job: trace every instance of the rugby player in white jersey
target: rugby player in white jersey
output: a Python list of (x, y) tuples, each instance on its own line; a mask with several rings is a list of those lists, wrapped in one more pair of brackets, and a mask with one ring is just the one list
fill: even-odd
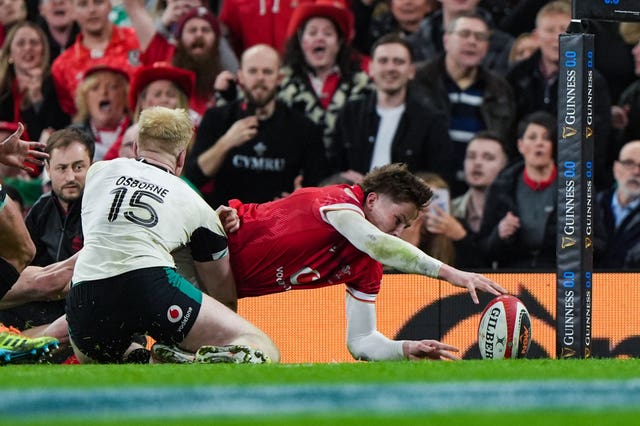
[(196, 355), (195, 360), (202, 362), (279, 362), (279, 352), (267, 335), (234, 312), (194, 287), (175, 271), (175, 266), (170, 252), (189, 244), (199, 278), (213, 287), (235, 288), (229, 262), (226, 236), (217, 214), (178, 176), (183, 168), (186, 148), (192, 137), (192, 122), (186, 111), (155, 107), (143, 111), (139, 121), (139, 135), (136, 147), (136, 159), (118, 159), (96, 163), (88, 170), (82, 208), (82, 223), (85, 242), (75, 264), (70, 292), (67, 298), (67, 317), (72, 346), (80, 362), (119, 363), (133, 350), (141, 348), (131, 341), (134, 334), (147, 334), (160, 343), (177, 346)]

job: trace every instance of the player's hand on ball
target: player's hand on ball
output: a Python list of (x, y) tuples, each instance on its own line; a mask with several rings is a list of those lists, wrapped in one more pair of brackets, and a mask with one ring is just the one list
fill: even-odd
[(460, 358), (452, 352), (459, 352), (459, 349), (453, 346), (442, 343), (436, 340), (422, 340), (420, 341), (403, 341), (403, 351), (406, 358), (410, 360), (428, 359), (435, 360), (460, 360)]
[(496, 295), (506, 294), (507, 290), (498, 284), (480, 274), (462, 271), (445, 264), (443, 264), (441, 268), (439, 277), (447, 281), (456, 286), (460, 287), (467, 288), (474, 303), (478, 305), (479, 301), (476, 290), (479, 290)]

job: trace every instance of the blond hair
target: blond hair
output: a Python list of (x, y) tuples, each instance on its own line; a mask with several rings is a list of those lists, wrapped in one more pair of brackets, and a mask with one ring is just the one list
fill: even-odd
[(125, 100), (124, 104), (125, 106), (125, 115), (129, 114), (126, 100), (128, 95), (129, 85), (128, 80), (121, 74), (105, 69), (106, 70), (95, 71), (81, 81), (77, 88), (75, 96), (75, 105), (77, 111), (73, 119), (73, 123), (82, 123), (90, 119), (90, 113), (87, 100), (87, 95), (89, 91), (102, 81), (105, 74), (116, 75), (121, 85), (121, 94)]
[(539, 27), (539, 20), (543, 17), (551, 15), (566, 15), (572, 17), (571, 4), (570, 0), (556, 0), (546, 4), (540, 8), (536, 15), (536, 27)]
[(193, 137), (193, 123), (188, 113), (185, 109), (172, 109), (159, 106), (144, 109), (140, 114), (138, 136), (138, 146), (141, 150), (165, 152), (177, 156), (186, 149)]
[(14, 81), (16, 79), (14, 70), (11, 61), (11, 45), (18, 31), (23, 28), (31, 28), (37, 33), (42, 45), (43, 50), (40, 67), (44, 78), (48, 76), (50, 72), (49, 61), (50, 63), (50, 54), (49, 43), (47, 37), (41, 28), (36, 24), (29, 21), (22, 21), (14, 24), (6, 36), (4, 42), (1, 46), (0, 53), (0, 96), (10, 92)]
[(625, 42), (633, 45), (637, 44), (640, 40), (640, 22), (622, 22), (619, 28), (619, 32)]

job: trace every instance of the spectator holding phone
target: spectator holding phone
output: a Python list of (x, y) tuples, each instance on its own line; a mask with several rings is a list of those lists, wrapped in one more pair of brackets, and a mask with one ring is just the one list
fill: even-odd
[(481, 131), (476, 134), (467, 145), (464, 163), (464, 169), (465, 181), (470, 188), (462, 195), (451, 200), (451, 211), (440, 211), (434, 205), (434, 212), (428, 213), (430, 231), (436, 234), (442, 234), (453, 239), (456, 253), (456, 259), (455, 263), (457, 267), (466, 268), (488, 269), (492, 267), (491, 261), (478, 244), (478, 234), (482, 221), (487, 191), (499, 173), (508, 164), (508, 159), (504, 144), (497, 133), (489, 131)]
[(411, 243), (432, 257), (448, 264), (453, 264), (456, 258), (456, 254), (454, 244), (451, 237), (440, 231), (438, 226), (449, 213), (451, 208), (448, 185), (444, 179), (435, 173), (417, 173), (416, 176), (420, 177), (431, 189), (433, 193), (431, 200), (428, 207), (420, 212), (416, 220), (407, 228), (401, 233), (400, 238)]
[(243, 99), (207, 110), (198, 129), (194, 146), (187, 160), (185, 175), (203, 194), (208, 203), (214, 207), (227, 203), (229, 199), (238, 198), (248, 202), (263, 202), (270, 201), (294, 190), (294, 181), (300, 182), (298, 175), (302, 174), (304, 185), (315, 186), (328, 172), (320, 128), (303, 115), (275, 99), (280, 81), (278, 52), (268, 45), (256, 45), (246, 50), (242, 55), (240, 69), (237, 75), (238, 83), (244, 95)]

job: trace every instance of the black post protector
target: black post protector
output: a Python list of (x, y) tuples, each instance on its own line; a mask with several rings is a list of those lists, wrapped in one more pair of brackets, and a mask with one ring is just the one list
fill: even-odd
[(585, 19), (606, 20), (613, 21), (640, 21), (640, 1), (636, 0), (572, 0), (572, 14), (573, 18), (578, 20)]
[[(557, 317), (556, 358), (589, 358), (591, 354), (591, 290), (593, 266), (592, 228), (593, 222), (593, 198), (594, 194), (593, 179), (594, 125), (594, 34), (570, 33), (560, 35), (560, 55), (558, 83), (558, 189), (557, 290)], [(574, 20), (570, 30), (577, 25)]]

